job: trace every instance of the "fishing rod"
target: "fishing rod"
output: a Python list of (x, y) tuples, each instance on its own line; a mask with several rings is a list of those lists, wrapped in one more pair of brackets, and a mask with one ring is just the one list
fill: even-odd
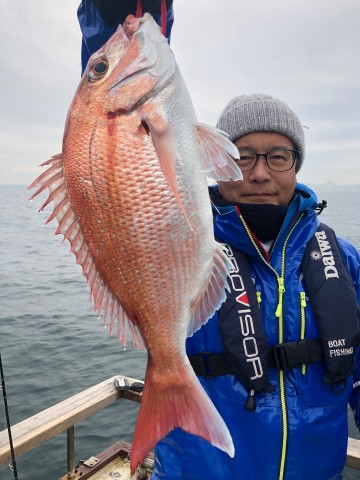
[(10, 469), (11, 469), (14, 475), (14, 480), (18, 480), (15, 455), (12, 438), (10, 420), (6, 394), (5, 381), (2, 362), (1, 355), (0, 351), (0, 369), (1, 383), (1, 387), (3, 394), (4, 406), (5, 408), (6, 422), (8, 433), (9, 442), (11, 455), (11, 465)]

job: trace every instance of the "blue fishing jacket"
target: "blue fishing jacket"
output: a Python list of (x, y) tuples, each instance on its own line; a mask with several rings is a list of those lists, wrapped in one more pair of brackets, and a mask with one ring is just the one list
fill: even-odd
[[(342, 390), (323, 382), (326, 367), (322, 361), (308, 364), (304, 373), (301, 366), (285, 372), (274, 368), (269, 369), (270, 382), (276, 389), (270, 393), (255, 393), (256, 411), (250, 411), (244, 407), (250, 393), (235, 375), (226, 375), (213, 378), (198, 377), (201, 383), (227, 425), (232, 436), (235, 448), (234, 459), (202, 439), (176, 428), (157, 445), (155, 452), (155, 466), (151, 479), (156, 480), (164, 479), (173, 480), (274, 480), (278, 479), (295, 480), (341, 480), (346, 457), (348, 430), (347, 407), (349, 402), (354, 411), (356, 424), (360, 430), (360, 356), (358, 350), (353, 373)], [(301, 263), (307, 242), (313, 237), (319, 223), (315, 210), (317, 203), (316, 195), (306, 186), (298, 184), (297, 189), (270, 255), (270, 264), (280, 276), (283, 268), (285, 287), (282, 323), (284, 342), (295, 342), (300, 340), (301, 317), (305, 314), (306, 338), (319, 338), (317, 327), (309, 302), (304, 306), (300, 300), (300, 293), (306, 290), (302, 282)], [(272, 346), (279, 344), (279, 320), (275, 316), (278, 300), (278, 285), (275, 273), (260, 256), (250, 239), (234, 207), (213, 207), (215, 234), (224, 242), (244, 253), (249, 262), (256, 290), (261, 296), (262, 319), (265, 335)], [(219, 353), (223, 351), (219, 329), (218, 315), (216, 313), (203, 327), (187, 340), (187, 354), (192, 355), (204, 352)], [(355, 285), (360, 304), (360, 254), (347, 240), (337, 239)], [(280, 395), (281, 381), (285, 394)]]

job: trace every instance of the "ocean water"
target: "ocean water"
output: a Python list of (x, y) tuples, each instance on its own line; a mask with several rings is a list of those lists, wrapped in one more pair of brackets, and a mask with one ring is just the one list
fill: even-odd
[[(122, 374), (141, 379), (145, 377), (146, 353), (133, 349), (130, 341), (126, 350), (122, 350), (115, 337), (110, 337), (108, 331), (97, 318), (89, 301), (89, 291), (81, 272), (80, 266), (76, 265), (68, 243), (62, 244), (60, 236), (54, 237), (53, 233), (56, 222), (45, 225), (46, 213), (36, 213), (41, 203), (37, 198), (32, 204), (28, 201), (29, 193), (24, 186), (0, 186), (0, 342), (11, 423), (16, 423), (114, 375)], [(76, 460), (85, 459), (98, 453), (120, 439), (131, 441), (139, 405), (124, 400), (112, 405), (96, 415), (75, 426)], [(20, 480), (55, 480), (66, 473), (66, 433), (17, 458), (17, 469)], [(326, 199), (329, 206), (321, 216), (324, 222), (332, 226), (340, 236), (344, 236), (360, 249), (360, 211), (357, 206), (359, 192), (331, 192), (319, 191), (319, 200)], [(11, 480), (14, 474), (6, 467), (0, 467), (0, 480)], [(2, 398), (0, 394), (0, 431), (6, 428), (3, 412)], [(359, 472), (347, 470), (345, 476), (347, 480), (359, 478)], [(360, 437), (350, 418), (350, 436)]]

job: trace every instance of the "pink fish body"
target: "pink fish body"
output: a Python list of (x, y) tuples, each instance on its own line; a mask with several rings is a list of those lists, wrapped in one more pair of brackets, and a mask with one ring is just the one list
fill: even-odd
[(95, 309), (113, 329), (116, 322), (119, 340), (125, 345), (127, 328), (131, 332), (135, 346), (148, 350), (148, 359), (143, 396), (135, 430), (131, 459), (132, 472), (157, 442), (176, 427), (201, 436), (233, 457), (234, 448), (228, 429), (202, 388), (189, 363), (185, 349), (185, 340), (203, 325), (224, 300), (229, 265), (220, 245), (214, 241), (211, 210), (205, 173), (219, 180), (241, 180), (241, 174), (234, 161), (238, 153), (223, 133), (213, 128), (198, 125), (189, 95), (169, 46), (152, 17), (146, 13), (140, 20), (130, 16), (107, 43), (91, 57), (68, 113), (63, 142), (63, 152), (46, 162), (49, 167), (30, 187), (39, 186), (34, 196), (47, 187), (50, 193), (45, 205), (54, 200), (54, 210), (48, 221), (56, 218), (59, 223), (56, 233), (61, 233), (68, 240), (90, 286)]

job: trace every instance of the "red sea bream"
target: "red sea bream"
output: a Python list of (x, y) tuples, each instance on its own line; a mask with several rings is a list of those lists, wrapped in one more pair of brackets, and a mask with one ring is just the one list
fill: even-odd
[(44, 206), (54, 201), (54, 210), (47, 221), (57, 218), (59, 225), (56, 231), (68, 240), (90, 286), (95, 309), (113, 329), (116, 324), (119, 340), (125, 345), (127, 328), (131, 332), (134, 345), (149, 351), (143, 396), (135, 430), (131, 458), (132, 473), (153, 446), (171, 430), (178, 427), (202, 437), (233, 457), (234, 448), (228, 429), (202, 388), (187, 359), (184, 340), (203, 325), (224, 300), (229, 265), (220, 245), (214, 241), (211, 209), (207, 188), (206, 174), (214, 179), (241, 180), (241, 174), (234, 161), (239, 153), (223, 133), (213, 128), (198, 124), (189, 95), (169, 46), (152, 17), (146, 13), (143, 18), (128, 17), (125, 22), (102, 48), (91, 57), (68, 113), (63, 142), (63, 151), (45, 163), (48, 168), (30, 187), (39, 187), (33, 196), (48, 188), (49, 196)]

